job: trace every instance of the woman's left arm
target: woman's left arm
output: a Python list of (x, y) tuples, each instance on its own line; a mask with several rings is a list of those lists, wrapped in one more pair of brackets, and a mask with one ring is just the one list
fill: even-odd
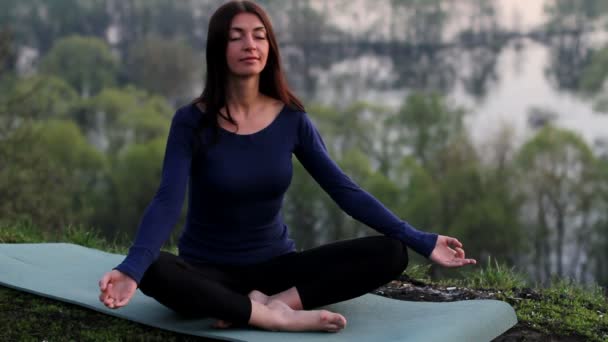
[(305, 168), (317, 182), (339, 206), (342, 210), (355, 219), (388, 236), (398, 239), (423, 256), (429, 258), (437, 243), (438, 238), (437, 234), (418, 231), (406, 222), (397, 217), (380, 202), (370, 194), (361, 188), (345, 174), (331, 158), (318, 131), (305, 112), (301, 114), (298, 130), (298, 139), (294, 154)]

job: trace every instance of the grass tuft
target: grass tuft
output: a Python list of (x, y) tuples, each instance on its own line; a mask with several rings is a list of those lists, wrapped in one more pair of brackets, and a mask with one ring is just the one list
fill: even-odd
[(529, 286), (525, 276), (515, 270), (515, 267), (508, 267), (505, 263), (500, 263), (495, 258), (493, 263), (489, 256), (485, 267), (480, 267), (467, 273), (463, 273), (464, 276), (462, 281), (464, 286), (476, 288), (488, 288), (505, 290), (515, 288), (521, 288)]

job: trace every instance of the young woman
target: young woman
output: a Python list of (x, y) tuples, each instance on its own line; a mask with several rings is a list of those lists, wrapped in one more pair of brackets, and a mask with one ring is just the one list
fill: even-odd
[[(173, 117), (167, 144), (160, 187), (143, 215), (136, 238), (124, 261), (100, 280), (100, 299), (107, 307), (115, 309), (127, 305), (137, 288), (166, 306), (182, 314), (216, 318), (215, 327), (225, 328), (233, 324), (247, 324), (264, 329), (292, 331), (317, 330), (335, 332), (346, 327), (346, 319), (341, 314), (313, 308), (360, 296), (390, 281), (403, 272), (408, 263), (407, 246), (441, 266), (454, 267), (477, 263), (474, 259), (466, 259), (462, 244), (455, 238), (418, 231), (399, 219), (372, 196), (357, 185), (332, 161), (318, 132), (299, 101), (288, 88), (283, 74), (277, 42), (268, 16), (259, 6), (249, 1), (234, 1), (221, 6), (210, 19), (207, 46), (207, 81), (202, 95), (190, 104), (179, 109)], [(292, 177), (292, 153), (346, 213), (383, 234), (375, 236), (337, 242), (301, 252), (296, 251), (280, 213), (283, 197)], [(187, 221), (179, 241), (179, 256), (160, 251), (180, 213), (187, 184), (189, 189)]]

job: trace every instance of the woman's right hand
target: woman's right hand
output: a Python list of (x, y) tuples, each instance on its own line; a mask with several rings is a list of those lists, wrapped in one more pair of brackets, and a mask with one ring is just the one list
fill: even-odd
[(104, 275), (99, 282), (99, 285), (101, 293), (98, 299), (109, 308), (116, 309), (127, 305), (130, 300), (133, 296), (137, 288), (137, 283), (129, 276), (117, 270), (112, 270)]

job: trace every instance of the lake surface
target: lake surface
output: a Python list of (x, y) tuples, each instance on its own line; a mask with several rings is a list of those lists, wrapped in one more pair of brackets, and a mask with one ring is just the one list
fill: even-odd
[(505, 125), (512, 126), (520, 143), (532, 134), (528, 118), (533, 109), (554, 113), (556, 125), (572, 129), (581, 134), (589, 144), (598, 146), (602, 139), (608, 139), (608, 115), (594, 111), (593, 101), (577, 94), (576, 83), (591, 52), (608, 45), (605, 13), (596, 13), (592, 18), (593, 10), (584, 6), (590, 2), (570, 1), (579, 5), (556, 14), (549, 9), (559, 2), (538, 0), (463, 1), (403, 1), (406, 5), (399, 9), (393, 2), (361, 0), (345, 2), (317, 0), (312, 2), (312, 7), (325, 14), (326, 24), (339, 30), (336, 38), (324, 31), (317, 32), (309, 28), (311, 40), (295, 42), (294, 34), (286, 34), (280, 30), (294, 31), (281, 17), (284, 12), (276, 11), (279, 18), (277, 27), (290, 80), (296, 91), (308, 102), (319, 102), (330, 105), (345, 106), (354, 101), (361, 100), (398, 107), (409, 92), (416, 90), (436, 90), (445, 95), (454, 106), (465, 106), (470, 114), (467, 120), (472, 136), (480, 145)]

